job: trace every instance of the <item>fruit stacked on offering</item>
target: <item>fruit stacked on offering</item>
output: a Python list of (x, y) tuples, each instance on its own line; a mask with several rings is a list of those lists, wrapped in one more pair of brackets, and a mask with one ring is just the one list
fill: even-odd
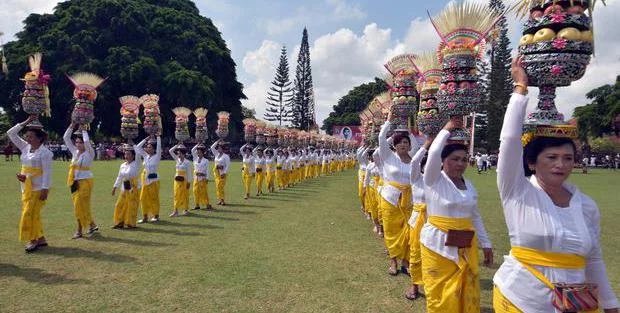
[(416, 88), (418, 74), (413, 65), (412, 61), (417, 57), (412, 54), (401, 54), (391, 59), (385, 66), (389, 73), (387, 80), (390, 89), (390, 93), (392, 101), (390, 108), (392, 118), (391, 123), (398, 130), (409, 130), (412, 118), (417, 111), (418, 101), (418, 94)]
[(520, 41), (519, 51), (523, 56), (523, 62), (528, 78), (529, 85), (539, 87), (539, 100), (536, 111), (528, 115), (526, 124), (535, 124), (546, 125), (563, 123), (564, 117), (557, 110), (554, 102), (556, 87), (567, 86), (583, 76), (593, 51), (593, 36), (591, 26), (591, 16), (585, 15), (586, 11), (591, 13), (593, 5), (592, 1), (582, 0), (559, 1), (555, 0), (539, 0), (537, 1), (522, 1), (520, 11), (529, 17), (524, 25), (523, 36)]
[(216, 134), (220, 139), (224, 139), (228, 136), (229, 132), (229, 126), (228, 128), (229, 120), (229, 112), (221, 111), (217, 113), (218, 117), (218, 122), (216, 130)]
[(247, 118), (242, 121), (244, 125), (244, 139), (247, 143), (251, 143), (255, 141), (256, 135), (256, 120), (251, 118)]
[(189, 117), (192, 113), (191, 109), (184, 107), (177, 107), (172, 110), (175, 115), (175, 138), (180, 142), (186, 141), (186, 140), (190, 139), (189, 128)]
[(266, 123), (263, 121), (257, 120), (255, 124), (256, 126), (256, 135), (255, 137), (256, 143), (260, 145), (265, 144), (266, 140)]
[(287, 137), (287, 129), (285, 128), (279, 127), (277, 130), (277, 142), (278, 146), (282, 147), (282, 146), (286, 145), (287, 140), (286, 135)]
[(129, 95), (118, 98), (121, 104), (120, 115), (121, 113), (121, 129), (120, 129), (122, 137), (126, 139), (131, 140), (137, 137), (139, 132), (138, 125), (139, 124), (138, 115), (140, 106), (140, 102), (138, 97)]
[(204, 108), (196, 108), (193, 113), (196, 117), (196, 121), (195, 138), (198, 143), (204, 143), (208, 138), (207, 117), (208, 109)]
[(437, 106), (437, 101), (436, 94), (439, 89), (442, 72), (440, 64), (435, 53), (425, 53), (414, 61), (421, 73), (421, 77), (418, 81), (417, 88), (421, 99), (418, 113), (417, 114), (417, 127), (420, 132), (427, 136), (432, 136), (437, 134), (441, 129), (445, 121), (442, 117)]
[(143, 127), (145, 131), (148, 135), (155, 136), (161, 134), (162, 126), (159, 106), (158, 102), (159, 100), (159, 96), (154, 94), (146, 94), (139, 98), (140, 102), (144, 109), (144, 116)]
[[(22, 98), (22, 107), (25, 112), (31, 115), (37, 115), (44, 114), (49, 117), (50, 115), (50, 105), (48, 84), (51, 79), (52, 78), (41, 70), (42, 53), (37, 53), (29, 57), (30, 72), (26, 73), (23, 79), (25, 88)], [(38, 119), (31, 122), (27, 127), (36, 128), (43, 128)]]
[(74, 87), (73, 97), (75, 102), (71, 117), (72, 122), (78, 124), (80, 130), (88, 130), (90, 124), (94, 118), (94, 103), (97, 97), (97, 89), (105, 80), (97, 75), (90, 73), (77, 73), (69, 77), (69, 80), (73, 83)]
[(266, 144), (269, 146), (275, 146), (277, 142), (278, 135), (277, 134), (277, 129), (275, 126), (271, 125), (267, 125), (265, 130), (266, 132)]

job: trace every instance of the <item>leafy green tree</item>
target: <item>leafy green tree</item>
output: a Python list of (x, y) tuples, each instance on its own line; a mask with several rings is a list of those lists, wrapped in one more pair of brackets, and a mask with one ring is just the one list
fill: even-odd
[(591, 99), (591, 103), (584, 106), (576, 107), (573, 113), (573, 117), (577, 119), (578, 126), (580, 135), (580, 139), (585, 140), (588, 136), (597, 137), (601, 137), (607, 134), (613, 134), (617, 136), (620, 131), (620, 126), (617, 119), (620, 115), (620, 75), (617, 75), (615, 85), (607, 84), (589, 91), (586, 95), (587, 99)]
[(209, 109), (208, 124), (215, 126), (218, 111), (229, 111), (231, 115), (231, 139), (236, 140), (241, 128), (241, 99), (245, 99), (242, 85), (237, 80), (234, 62), (220, 32), (209, 18), (203, 17), (193, 2), (188, 0), (92, 0), (88, 1), (68, 1), (59, 3), (52, 14), (32, 14), (24, 20), (24, 29), (16, 35), (18, 39), (5, 45), (6, 54), (11, 71), (6, 79), (0, 79), (0, 105), (7, 113), (12, 122), (25, 118), (20, 106), (23, 83), (19, 80), (27, 70), (27, 56), (38, 51), (44, 52), (43, 70), (51, 74), (52, 78), (50, 85), (52, 119), (43, 119), (48, 129), (61, 133), (68, 124), (73, 104), (72, 97), (73, 87), (64, 75), (81, 71), (92, 72), (108, 78), (98, 91), (93, 124), (101, 133), (110, 136), (118, 135), (120, 122), (118, 97), (125, 95), (159, 94), (165, 135), (172, 135), (174, 129), (172, 108), (181, 105), (192, 108), (205, 107)]
[(339, 99), (337, 105), (333, 106), (333, 110), (324, 121), (322, 127), (327, 133), (332, 134), (332, 127), (335, 125), (360, 125), (359, 113), (366, 108), (366, 107), (373, 98), (383, 92), (387, 91), (387, 87), (386, 82), (379, 78), (375, 78), (374, 82), (366, 83), (355, 87), (351, 90), (346, 95)]

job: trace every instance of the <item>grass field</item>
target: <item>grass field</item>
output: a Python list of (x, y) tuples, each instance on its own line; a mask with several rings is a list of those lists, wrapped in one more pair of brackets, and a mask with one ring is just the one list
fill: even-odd
[[(162, 223), (143, 226), (134, 231), (110, 230), (115, 199), (110, 192), (120, 162), (98, 162), (92, 167), (96, 177), (93, 198), (94, 216), (103, 231), (93, 239), (71, 240), (75, 224), (68, 190), (64, 185), (68, 164), (55, 162), (51, 197), (43, 212), (45, 231), (51, 247), (27, 256), (16, 236), (20, 213), (19, 186), (14, 177), (19, 162), (0, 162), (0, 211), (0, 304), (0, 312), (347, 312), (423, 312), (423, 300), (412, 302), (404, 299), (403, 294), (409, 283), (408, 276), (387, 276), (387, 262), (381, 242), (370, 230), (370, 224), (361, 215), (356, 195), (356, 171), (349, 171), (336, 176), (309, 181), (292, 189), (246, 201), (242, 199), (239, 162), (234, 164), (227, 186), (228, 205), (213, 212), (201, 211), (188, 217), (167, 218), (172, 202), (172, 179), (163, 179), (161, 187)], [(620, 172), (594, 170), (588, 175), (574, 174), (571, 180), (598, 202), (602, 215), (602, 240), (609, 277), (616, 292), (620, 292), (620, 242), (613, 240), (614, 228), (620, 224), (620, 215), (616, 211), (620, 202)], [(469, 173), (479, 193), (479, 206), (494, 245), (496, 263), (500, 263), (510, 247), (496, 189), (494, 173), (482, 174)], [(493, 269), (483, 268), (481, 277), (483, 312), (490, 312)], [(163, 177), (173, 177), (172, 161), (163, 161), (160, 173)], [(213, 185), (209, 196), (214, 197)]]

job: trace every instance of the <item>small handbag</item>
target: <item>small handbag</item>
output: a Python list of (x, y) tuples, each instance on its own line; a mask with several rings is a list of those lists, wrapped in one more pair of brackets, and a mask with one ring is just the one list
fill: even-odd
[(217, 165), (216, 168), (218, 170), (222, 170), (225, 168), (221, 165)]
[(261, 173), (263, 169), (261, 168), (256, 168), (256, 173)]
[(460, 248), (467, 248), (471, 247), (471, 243), (475, 234), (475, 231), (459, 230), (449, 230), (448, 235), (445, 242), (445, 246), (452, 246)]
[(79, 188), (79, 184), (77, 180), (74, 180), (71, 186), (70, 185), (70, 189), (71, 193), (75, 193)]
[(196, 176), (199, 177), (206, 177), (206, 174), (204, 173), (198, 172), (200, 173), (196, 173)]
[(124, 190), (131, 190), (131, 182), (129, 180), (125, 180), (124, 182), (123, 180), (123, 186)]
[(581, 283), (575, 284), (559, 283), (555, 283), (553, 293), (553, 305), (562, 312), (578, 312), (598, 310), (598, 285), (591, 283)]
[(185, 181), (185, 177), (183, 176), (175, 176), (174, 180), (180, 182), (181, 182)]
[(151, 173), (147, 175), (147, 178), (150, 179), (156, 179), (158, 178), (158, 174), (156, 173)]

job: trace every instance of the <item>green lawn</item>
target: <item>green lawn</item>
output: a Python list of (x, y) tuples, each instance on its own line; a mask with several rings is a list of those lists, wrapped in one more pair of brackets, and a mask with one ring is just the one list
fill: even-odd
[[(330, 177), (309, 181), (292, 189), (246, 201), (242, 199), (239, 162), (234, 164), (227, 187), (228, 207), (218, 207), (216, 212), (201, 211), (189, 217), (167, 218), (172, 202), (172, 161), (163, 162), (160, 175), (171, 178), (162, 181), (162, 223), (143, 226), (134, 231), (110, 230), (115, 198), (109, 194), (120, 162), (98, 162), (92, 167), (96, 176), (93, 198), (94, 216), (103, 231), (94, 239), (70, 240), (74, 230), (73, 212), (65, 183), (67, 163), (54, 162), (54, 188), (43, 212), (43, 220), (50, 247), (27, 256), (17, 238), (17, 227), (20, 215), (19, 186), (14, 178), (19, 162), (0, 162), (1, 215), (0, 227), (0, 312), (102, 312), (423, 312), (423, 299), (413, 303), (402, 298), (410, 280), (405, 276), (389, 277), (381, 240), (370, 231), (370, 224), (360, 214), (356, 193), (356, 170)], [(619, 215), (615, 211), (620, 200), (620, 174), (594, 169), (589, 175), (574, 174), (572, 180), (597, 201), (602, 211), (603, 247), (609, 275), (616, 292), (620, 291), (620, 244), (612, 239), (614, 227), (620, 224)], [(509, 247), (493, 172), (484, 175), (469, 174), (479, 192), (480, 208), (495, 247), (496, 264)], [(491, 302), (492, 269), (482, 269), (483, 307), (488, 308)], [(213, 184), (209, 195), (214, 198)]]

